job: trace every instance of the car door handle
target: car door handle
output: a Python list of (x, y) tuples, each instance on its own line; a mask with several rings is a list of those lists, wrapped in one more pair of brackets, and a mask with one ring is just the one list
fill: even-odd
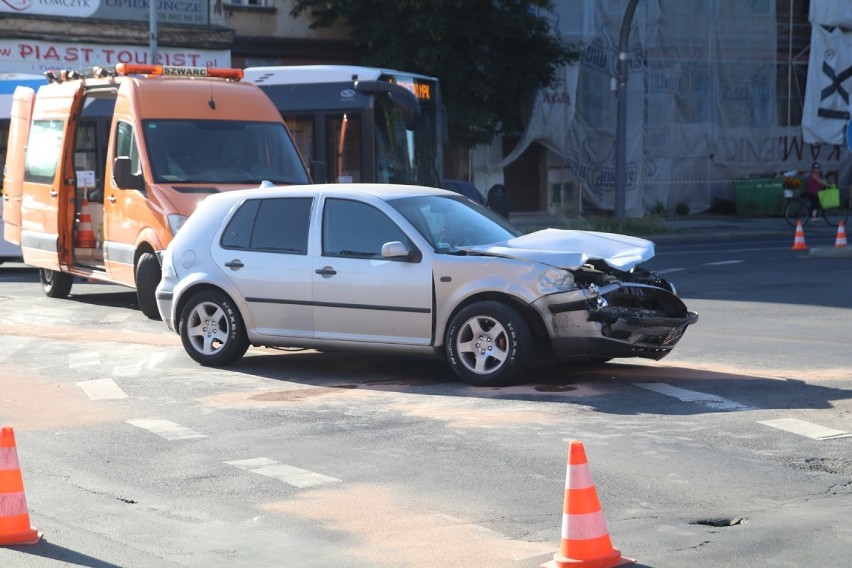
[(244, 265), (239, 259), (235, 259), (226, 262), (225, 261), (224, 266), (229, 268), (233, 270), (236, 270), (241, 268), (245, 266)]
[(319, 275), (326, 276), (332, 276), (337, 274), (336, 270), (329, 266), (327, 266), (320, 269), (315, 270), (315, 273)]
[(108, 197), (108, 201), (112, 204), (114, 204), (117, 200), (116, 196), (112, 194)]

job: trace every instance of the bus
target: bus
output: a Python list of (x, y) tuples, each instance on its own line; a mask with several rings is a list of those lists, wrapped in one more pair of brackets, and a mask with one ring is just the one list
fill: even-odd
[(438, 79), (418, 74), (379, 68), (339, 65), (249, 67), (244, 70), (244, 81), (255, 83), (269, 96), (281, 113), (316, 182), (354, 182), (395, 183), (442, 187), (442, 160), (446, 124)]

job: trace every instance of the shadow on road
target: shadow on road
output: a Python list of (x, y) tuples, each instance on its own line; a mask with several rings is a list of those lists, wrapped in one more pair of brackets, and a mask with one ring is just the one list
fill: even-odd
[(648, 364), (609, 363), (601, 365), (578, 365), (529, 369), (519, 384), (505, 387), (474, 387), (461, 382), (441, 358), (383, 355), (305, 350), (276, 354), (250, 353), (232, 368), (237, 371), (274, 380), (300, 383), (310, 388), (371, 390), (415, 394), (580, 404), (606, 414), (628, 415), (648, 413), (676, 415), (689, 415), (720, 411), (701, 404), (687, 404), (676, 398), (648, 391), (642, 397), (632, 390), (642, 383), (662, 383), (720, 398), (740, 406), (758, 409), (822, 409), (834, 407), (833, 402), (852, 398), (852, 390), (828, 387), (796, 379), (769, 378), (740, 373), (719, 372), (685, 367)]
[(32, 555), (33, 556), (61, 561), (65, 565), (82, 566), (92, 568), (122, 568), (118, 565), (110, 563), (55, 544), (43, 538), (36, 544), (28, 546), (9, 546), (8, 548)]

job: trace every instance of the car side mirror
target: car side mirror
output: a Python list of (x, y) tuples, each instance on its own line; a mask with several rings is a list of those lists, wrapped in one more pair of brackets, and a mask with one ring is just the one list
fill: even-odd
[(383, 244), (381, 251), (382, 258), (389, 259), (401, 259), (416, 262), (420, 261), (420, 256), (417, 251), (413, 251), (403, 243), (399, 241), (393, 241)]
[(141, 174), (135, 174), (131, 172), (131, 157), (122, 156), (114, 159), (113, 166), (113, 180), (116, 186), (120, 189), (135, 189), (141, 191), (145, 191)]

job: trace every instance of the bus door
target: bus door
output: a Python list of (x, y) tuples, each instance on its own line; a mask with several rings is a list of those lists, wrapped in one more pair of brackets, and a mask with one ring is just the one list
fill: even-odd
[(357, 111), (337, 114), (329, 114), (325, 115), (326, 133), (326, 150), (329, 181), (340, 183), (355, 183), (381, 181), (373, 178), (365, 156), (367, 146), (362, 125), (362, 115)]

